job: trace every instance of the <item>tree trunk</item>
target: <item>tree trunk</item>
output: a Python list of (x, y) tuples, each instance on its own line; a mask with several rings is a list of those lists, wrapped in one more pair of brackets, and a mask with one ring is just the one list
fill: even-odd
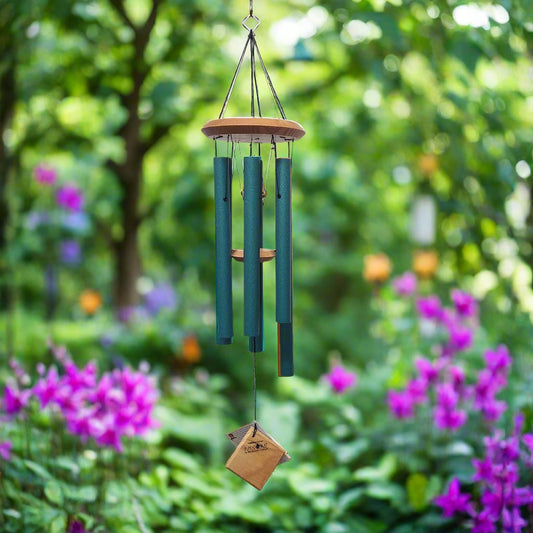
[(122, 214), (122, 221), (123, 235), (115, 244), (114, 306), (117, 310), (134, 306), (138, 301), (138, 294), (136, 288), (136, 283), (141, 273), (141, 262), (138, 238), (139, 217), (138, 210), (142, 180), (142, 158), (138, 161), (130, 161), (138, 168), (132, 169), (128, 179), (120, 179), (123, 185)]
[(138, 301), (136, 285), (142, 269), (138, 239), (138, 229), (142, 220), (139, 210), (143, 177), (143, 162), (147, 147), (141, 136), (141, 120), (138, 112), (142, 86), (149, 71), (144, 55), (156, 20), (160, 0), (152, 0), (152, 8), (144, 24), (137, 27), (130, 19), (122, 0), (111, 0), (111, 4), (122, 19), (134, 32), (133, 51), (131, 62), (131, 72), (132, 90), (127, 94), (119, 94), (122, 105), (127, 111), (128, 117), (118, 133), (124, 139), (126, 156), (124, 162), (120, 164), (108, 160), (108, 166), (116, 175), (122, 190), (121, 212), (122, 234), (120, 238), (113, 240), (115, 259), (114, 286), (114, 306), (117, 311), (136, 305)]
[(7, 254), (7, 232), (10, 210), (7, 195), (8, 182), (12, 171), (13, 158), (4, 142), (6, 132), (11, 126), (15, 104), (15, 55), (14, 50), (4, 51), (3, 55), (10, 64), (0, 78), (0, 310), (7, 310), (10, 305), (11, 294), (8, 277), (9, 273)]

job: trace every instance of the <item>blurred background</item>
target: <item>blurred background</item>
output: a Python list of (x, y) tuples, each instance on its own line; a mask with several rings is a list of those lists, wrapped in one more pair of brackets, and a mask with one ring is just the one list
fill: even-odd
[[(260, 496), (222, 469), (228, 449), (222, 434), (252, 420), (252, 361), (242, 329), (242, 268), (234, 264), (235, 344), (215, 345), (213, 145), (199, 130), (206, 121), (217, 117), (247, 35), (240, 25), (250, 6), (246, 0), (0, 0), (0, 358), (5, 380), (13, 356), (34, 373), (36, 363), (53, 363), (50, 343), (65, 345), (78, 365), (95, 359), (102, 370), (148, 362), (161, 381), (161, 427), (150, 442), (149, 468), (127, 474), (160, 499), (143, 507), (135, 524), (89, 509), (90, 501), (69, 505), (48, 499), (60, 532), (84, 512), (93, 519), (80, 519), (90, 531), (393, 531), (460, 530), (459, 523), (443, 519), (430, 502), (459, 466), (439, 467), (410, 448), (408, 468), (389, 463), (386, 388), (405, 385), (415, 354), (424, 351), (413, 307), (400, 300), (386, 281), (411, 270), (419, 277), (419, 292), (447, 298), (452, 287), (468, 291), (481, 305), (475, 346), (465, 367), (475, 369), (484, 349), (504, 342), (515, 358), (507, 401), (527, 414), (532, 377), (533, 259), (533, 212), (530, 208), (533, 155), (533, 10), (529, 0), (480, 1), (452, 0), (255, 0), (254, 13), (261, 19), (256, 38), (288, 118), (301, 123), (308, 133), (295, 146), (293, 165), (294, 324), (295, 378), (277, 379), (274, 265), (265, 265), (265, 353), (258, 356), (259, 420), (296, 457)], [(359, 377), (348, 395), (336, 394), (321, 377), (339, 363)], [(225, 116), (242, 116), (250, 113), (246, 61)], [(274, 248), (273, 195), (265, 203), (265, 246)], [(234, 248), (242, 245), (242, 221), (237, 206), (234, 219)], [(276, 116), (275, 103), (263, 86), (263, 115)], [(21, 481), (3, 503), (21, 513), (15, 502)], [(274, 189), (272, 164), (265, 173), (266, 189)], [(377, 470), (354, 479), (353, 472), (371, 465)], [(477, 434), (471, 428), (462, 443)], [(123, 490), (134, 490), (121, 477)], [(369, 481), (379, 483), (366, 494)]]

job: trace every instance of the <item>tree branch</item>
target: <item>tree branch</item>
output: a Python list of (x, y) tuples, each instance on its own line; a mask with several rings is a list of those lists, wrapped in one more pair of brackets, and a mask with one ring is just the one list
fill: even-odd
[(136, 31), (135, 42), (135, 46), (137, 53), (139, 57), (143, 57), (145, 49), (147, 45), (152, 31), (156, 21), (158, 8), (161, 0), (153, 0), (152, 7), (151, 11), (142, 27)]
[(138, 29), (133, 23), (126, 12), (124, 7), (123, 0), (109, 0), (110, 4), (115, 10), (126, 25), (130, 27), (137, 34)]
[(163, 125), (158, 125), (154, 127), (151, 134), (142, 144), (142, 153), (144, 154), (150, 150), (158, 141), (166, 135), (174, 124), (175, 123), (171, 123)]

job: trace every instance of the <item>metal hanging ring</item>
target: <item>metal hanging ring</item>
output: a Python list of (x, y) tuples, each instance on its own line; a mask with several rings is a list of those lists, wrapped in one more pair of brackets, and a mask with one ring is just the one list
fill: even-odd
[[(254, 13), (252, 11), (250, 14), (245, 17), (242, 21), (242, 26), (248, 31), (253, 33), (259, 26), (261, 22), (259, 18), (252, 14)], [(249, 27), (247, 23), (251, 20), (255, 21), (255, 25), (250, 25)]]

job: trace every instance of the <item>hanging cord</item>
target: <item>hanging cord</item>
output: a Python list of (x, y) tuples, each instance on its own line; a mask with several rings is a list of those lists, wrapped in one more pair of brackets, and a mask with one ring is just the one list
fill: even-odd
[(253, 391), (254, 413), (254, 430), (253, 437), (255, 437), (257, 430), (257, 397), (256, 368), (256, 352), (253, 352)]
[(251, 88), (251, 116), (254, 117), (255, 115), (255, 88), (254, 84), (255, 70), (255, 42), (254, 35), (251, 29), (249, 35), (249, 40), (251, 41), (250, 50), (251, 70), (250, 68)]
[(257, 44), (255, 39), (255, 35), (252, 35), (251, 40), (252, 43), (251, 48), (251, 66), (252, 88), (252, 97), (253, 99), (254, 89), (255, 89), (256, 98), (259, 117), (262, 117), (262, 114), (260, 101), (258, 84), (257, 77), (257, 73), (255, 57), (255, 49), (257, 48)]
[[(250, 5), (249, 14), (242, 20), (242, 25), (248, 32), (248, 36), (236, 69), (219, 115), (219, 119), (223, 118), (225, 112), (243, 62), (249, 44), (251, 43), (251, 97), (252, 117), (255, 116), (255, 100), (257, 100), (257, 104), (259, 116), (262, 116), (259, 100), (259, 93), (256, 70), (255, 59), (255, 54), (257, 53), (262, 69), (274, 99), (282, 118), (286, 119), (285, 113), (260, 52), (255, 36), (255, 31), (260, 24), (260, 20), (253, 14), (253, 0), (250, 0)], [(257, 24), (252, 28), (246, 25), (249, 19), (253, 19)]]
[(263, 60), (256, 41), (255, 42), (255, 38), (252, 43), (252, 46), (254, 46), (261, 64), (264, 74), (277, 106), (280, 112), (283, 119), (287, 119), (281, 103), (273, 85), (272, 81), (269, 75)]
[(241, 55), (236, 69), (226, 96), (220, 113), (219, 115), (219, 119), (222, 118), (225, 112), (231, 95), (238, 75), (243, 63), (244, 58), (250, 41), (252, 32), (250, 32), (246, 41), (243, 51)]

